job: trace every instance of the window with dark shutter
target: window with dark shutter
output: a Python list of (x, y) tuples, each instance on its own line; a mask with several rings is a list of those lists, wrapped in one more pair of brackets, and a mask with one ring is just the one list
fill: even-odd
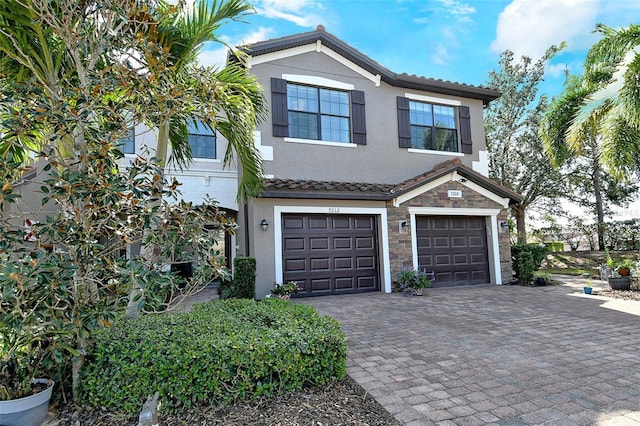
[(458, 109), (459, 123), (460, 129), (461, 149), (462, 153), (468, 154), (472, 154), (472, 141), (470, 121), (470, 108), (467, 106), (459, 106)]
[(399, 147), (433, 151), (456, 152), (460, 151), (458, 143), (459, 137), (457, 124), (460, 120), (456, 118), (456, 107), (450, 105), (422, 102), (402, 97), (397, 97)]
[(411, 148), (411, 128), (410, 124), (409, 101), (407, 98), (401, 97), (397, 97), (397, 111), (398, 125), (399, 147), (404, 148)]
[(352, 121), (353, 137), (353, 143), (364, 145), (366, 144), (366, 130), (365, 107), (365, 96), (363, 91), (352, 91), (351, 94)]
[(289, 136), (288, 125), (287, 90), (287, 84), (286, 80), (275, 78), (271, 78), (271, 88), (272, 92), (271, 101), (272, 121), (273, 137), (285, 137)]

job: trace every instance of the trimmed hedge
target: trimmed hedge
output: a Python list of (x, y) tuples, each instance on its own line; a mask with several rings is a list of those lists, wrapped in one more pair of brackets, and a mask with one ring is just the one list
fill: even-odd
[(137, 413), (148, 395), (159, 391), (164, 411), (173, 412), (183, 407), (226, 404), (236, 400), (275, 394), (285, 390), (298, 390), (305, 384), (322, 385), (346, 374), (346, 338), (335, 319), (319, 315), (314, 308), (276, 299), (266, 299), (260, 302), (244, 299), (217, 300), (195, 307), (192, 312), (140, 317), (136, 320), (118, 322), (111, 328), (102, 330), (97, 336), (97, 343), (91, 348), (81, 381), (81, 402), (115, 411), (122, 411), (133, 414)]

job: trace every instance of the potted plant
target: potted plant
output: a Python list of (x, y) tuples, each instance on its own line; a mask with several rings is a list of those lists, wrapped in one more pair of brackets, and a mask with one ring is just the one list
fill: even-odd
[(591, 280), (592, 282), (591, 278), (589, 278), (586, 285), (583, 288), (584, 294), (592, 294), (592, 289)]
[(635, 262), (631, 259), (622, 259), (617, 263), (616, 268), (615, 267), (617, 273), (621, 276), (629, 276), (630, 274), (630, 270), (635, 266)]
[(401, 284), (403, 291), (410, 291), (414, 295), (419, 296), (423, 295), (423, 291), (431, 286), (431, 279), (432, 275), (418, 269), (407, 269), (401, 272), (400, 278)]
[(0, 424), (7, 426), (37, 426), (43, 421), (47, 414), (49, 402), (52, 394), (54, 382), (48, 379), (36, 378), (40, 371), (40, 365), (45, 355), (45, 350), (41, 347), (42, 343), (37, 336), (30, 334), (24, 330), (16, 333), (10, 332), (6, 327), (2, 327), (3, 338), (0, 344), (0, 349), (2, 356), (0, 360)]
[(549, 276), (550, 275), (544, 272), (536, 271), (534, 274), (534, 281), (535, 285), (540, 286), (546, 286), (548, 282)]
[(298, 282), (292, 281), (285, 283), (276, 283), (272, 289), (269, 296), (272, 296), (281, 299), (285, 300), (289, 300), (290, 296), (299, 292), (304, 289), (296, 284)]

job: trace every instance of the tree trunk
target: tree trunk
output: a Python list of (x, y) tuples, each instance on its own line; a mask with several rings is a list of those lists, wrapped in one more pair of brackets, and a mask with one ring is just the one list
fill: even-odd
[(527, 241), (525, 219), (525, 206), (521, 203), (512, 205), (512, 210), (516, 219), (516, 223), (517, 235), (518, 244), (525, 244)]
[(595, 202), (597, 218), (598, 249), (599, 251), (603, 251), (605, 247), (605, 241), (604, 236), (605, 232), (604, 215), (602, 195), (601, 190), (600, 167), (600, 163), (597, 153), (593, 159), (593, 175), (592, 173), (594, 188)]

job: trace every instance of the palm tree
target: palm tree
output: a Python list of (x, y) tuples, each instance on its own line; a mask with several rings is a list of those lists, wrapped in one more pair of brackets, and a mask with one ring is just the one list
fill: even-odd
[(635, 76), (640, 72), (640, 57), (633, 49), (640, 44), (640, 26), (634, 25), (619, 30), (615, 30), (600, 24), (595, 29), (605, 36), (591, 47), (586, 57), (583, 77), (568, 77), (565, 89), (561, 95), (553, 100), (544, 117), (541, 131), (547, 154), (558, 167), (572, 157), (588, 155), (591, 166), (596, 211), (599, 249), (604, 250), (604, 216), (602, 174), (607, 173), (619, 179), (628, 177), (630, 173), (640, 168), (640, 83)]
[[(175, 81), (186, 83), (191, 89), (196, 91), (199, 102), (190, 114), (171, 114), (159, 115), (155, 123), (159, 130), (156, 155), (164, 168), (167, 161), (168, 147), (172, 147), (172, 159), (181, 168), (187, 165), (191, 158), (187, 126), (191, 120), (197, 119), (209, 130), (216, 130), (228, 140), (227, 150), (224, 157), (224, 166), (230, 165), (235, 151), (242, 169), (241, 179), (238, 190), (238, 199), (246, 199), (258, 195), (261, 190), (261, 181), (263, 173), (261, 157), (253, 141), (253, 131), (266, 112), (266, 108), (261, 87), (253, 77), (248, 75), (240, 61), (232, 61), (219, 70), (198, 68), (196, 58), (206, 42), (216, 42), (225, 44), (216, 33), (224, 21), (239, 20), (252, 11), (251, 5), (244, 0), (212, 1), (200, 0), (190, 8), (183, 5), (176, 7), (161, 1), (159, 5), (156, 25), (149, 26), (148, 39), (162, 48), (167, 55), (167, 62), (161, 65), (170, 69), (170, 78)], [(154, 58), (150, 57), (145, 61), (148, 66), (154, 66)]]
[(640, 169), (640, 88), (640, 81), (636, 78), (640, 73), (640, 56), (637, 51), (640, 41), (640, 25), (630, 25), (616, 30), (599, 23), (595, 30), (604, 36), (590, 48), (585, 60), (581, 93), (582, 99), (577, 109), (570, 126), (566, 129), (567, 143), (576, 146), (590, 133), (597, 133), (599, 149), (603, 165), (618, 176), (622, 177)]

